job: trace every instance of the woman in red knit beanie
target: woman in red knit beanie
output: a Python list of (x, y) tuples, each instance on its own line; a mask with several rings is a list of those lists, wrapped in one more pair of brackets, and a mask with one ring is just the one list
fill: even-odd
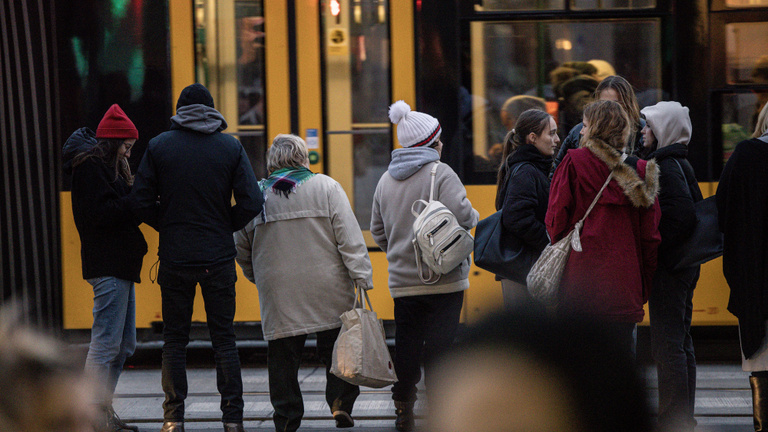
[(71, 136), (67, 144), (84, 150), (74, 157), (72, 179), (72, 205), (74, 218), (80, 237), (83, 278), (94, 287), (93, 323), (91, 341), (86, 360), (86, 369), (97, 376), (105, 384), (103, 394), (98, 396), (95, 402), (101, 405), (102, 415), (95, 429), (100, 432), (138, 431), (137, 427), (123, 423), (112, 408), (112, 397), (125, 361), (134, 352), (136, 343), (134, 283), (140, 282), (140, 272), (147, 245), (128, 204), (133, 178), (128, 161), (132, 147), (138, 138), (138, 130), (118, 105), (114, 104), (108, 110), (99, 124), (95, 135), (87, 128), (80, 129)]

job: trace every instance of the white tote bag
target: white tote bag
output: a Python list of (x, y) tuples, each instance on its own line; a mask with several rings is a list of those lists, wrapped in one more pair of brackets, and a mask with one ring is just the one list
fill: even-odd
[[(397, 379), (391, 357), (386, 343), (383, 325), (372, 308), (367, 292), (360, 288), (356, 288), (356, 301), (353, 309), (341, 315), (342, 327), (334, 346), (332, 358), (331, 373), (352, 384), (368, 387), (379, 388), (393, 384)], [(366, 308), (362, 297), (368, 303)]]
[[(567, 235), (556, 243), (546, 246), (528, 274), (526, 281), (527, 288), (531, 296), (552, 310), (558, 306), (558, 294), (560, 282), (571, 251), (582, 252), (580, 237), (580, 232), (585, 220), (599, 199), (602, 193), (612, 179), (613, 171), (611, 171), (607, 179), (582, 218), (576, 223), (573, 230)], [(622, 163), (627, 156), (623, 154), (621, 159)]]

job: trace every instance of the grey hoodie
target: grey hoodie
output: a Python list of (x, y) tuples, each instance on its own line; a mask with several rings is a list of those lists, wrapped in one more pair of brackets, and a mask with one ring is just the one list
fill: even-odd
[(645, 117), (648, 127), (650, 127), (657, 141), (657, 149), (662, 148), (675, 143), (681, 143), (686, 145), (690, 142), (692, 131), (692, 125), (689, 114), (689, 109), (674, 101), (662, 101), (655, 105), (646, 107), (641, 110), (641, 114)]
[[(432, 162), (439, 161), (439, 153), (431, 148), (407, 148), (394, 150), (388, 171), (383, 174), (377, 186), (374, 196), (371, 223), (371, 233), (375, 241), (387, 255), (389, 275), (389, 289), (393, 298), (416, 295), (449, 293), (464, 290), (469, 287), (468, 277), (470, 266), (469, 258), (453, 271), (443, 275), (435, 285), (424, 285), (418, 276), (415, 255), (412, 243), (415, 217), (411, 212), (411, 205), (418, 199), (428, 200), (429, 196)], [(441, 201), (456, 217), (459, 224), (464, 228), (471, 229), (478, 223), (479, 215), (467, 198), (466, 191), (459, 178), (449, 165), (440, 163), (437, 168), (435, 182), (434, 199)]]
[(194, 104), (181, 107), (177, 109), (177, 115), (170, 117), (173, 122), (184, 128), (207, 134), (219, 131), (225, 130), (228, 126), (224, 118), (220, 112), (215, 109), (203, 104)]

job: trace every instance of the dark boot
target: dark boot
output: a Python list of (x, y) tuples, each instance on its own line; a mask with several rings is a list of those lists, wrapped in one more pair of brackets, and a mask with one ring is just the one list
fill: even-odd
[(180, 421), (179, 422), (167, 421), (163, 424), (161, 431), (162, 432), (185, 432), (184, 425), (184, 423)]
[(112, 431), (119, 432), (126, 431), (139, 432), (139, 428), (136, 426), (131, 426), (127, 424), (121, 419), (119, 417), (111, 405), (106, 408), (107, 430)]
[(768, 431), (768, 377), (762, 377), (750, 376), (750, 383), (752, 391), (753, 407), (753, 416), (754, 428), (756, 432), (763, 432)]
[(240, 423), (225, 423), (223, 424), (225, 432), (245, 432), (243, 427), (243, 423), (239, 422)]
[(414, 406), (414, 402), (405, 402), (395, 401), (396, 413), (397, 416), (395, 424), (397, 430), (403, 432), (413, 431), (415, 425), (415, 421), (413, 408)]

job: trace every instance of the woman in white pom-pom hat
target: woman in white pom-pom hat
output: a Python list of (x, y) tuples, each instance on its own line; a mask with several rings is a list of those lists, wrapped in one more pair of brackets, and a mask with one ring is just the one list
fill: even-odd
[(411, 110), (410, 106), (403, 101), (397, 101), (389, 107), (389, 118), (397, 127), (398, 139), (403, 148), (394, 150), (387, 172), (382, 175), (374, 194), (371, 224), (371, 232), (376, 243), (386, 252), (389, 265), (389, 288), (395, 304), (396, 342), (395, 368), (399, 381), (393, 387), (393, 397), (397, 411), (396, 429), (400, 431), (412, 430), (414, 426), (413, 406), (416, 399), (416, 385), (421, 377), (420, 361), (423, 353), (427, 386), (431, 377), (430, 362), (449, 347), (455, 336), (463, 303), (463, 291), (469, 287), (470, 258), (455, 269), (441, 276), (437, 283), (430, 285), (424, 284), (418, 274), (415, 253), (412, 245), (414, 217), (410, 208), (414, 201), (429, 198), (433, 163), (437, 163), (434, 197), (452, 211), (460, 225), (469, 230), (477, 224), (479, 216), (467, 198), (466, 191), (460, 179), (450, 166), (439, 163), (443, 145), (440, 139), (441, 127), (437, 119), (427, 114)]

